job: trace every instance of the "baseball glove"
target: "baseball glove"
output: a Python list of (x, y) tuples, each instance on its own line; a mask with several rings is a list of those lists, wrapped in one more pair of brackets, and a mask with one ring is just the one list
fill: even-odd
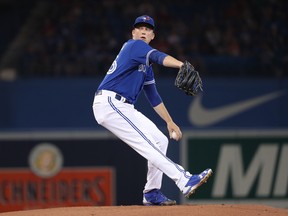
[(185, 61), (179, 70), (175, 80), (175, 86), (179, 88), (180, 90), (184, 91), (187, 95), (191, 95), (193, 96), (197, 95), (199, 88), (202, 92), (203, 91), (202, 86), (203, 88), (202, 81), (198, 72), (194, 68), (188, 61)]

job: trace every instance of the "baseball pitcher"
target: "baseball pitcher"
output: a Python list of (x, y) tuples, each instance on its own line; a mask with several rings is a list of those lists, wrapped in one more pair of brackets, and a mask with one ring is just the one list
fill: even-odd
[(143, 191), (143, 205), (175, 205), (176, 201), (168, 198), (160, 191), (161, 187), (163, 173), (173, 180), (185, 197), (188, 197), (213, 174), (211, 169), (206, 169), (202, 173), (193, 175), (187, 171), (180, 165), (174, 162), (166, 156), (169, 140), (157, 127), (152, 121), (140, 112), (135, 109), (134, 106), (141, 91), (143, 90), (149, 102), (156, 112), (166, 123), (170, 138), (177, 140), (181, 140), (182, 134), (180, 129), (173, 120), (165, 106), (157, 90), (152, 67), (152, 64), (157, 64), (165, 67), (169, 67), (178, 69), (177, 77), (175, 81), (175, 85), (189, 95), (193, 95), (197, 94), (198, 89), (202, 90), (202, 82), (198, 73), (191, 64), (185, 61), (184, 63), (167, 54), (153, 48), (148, 44), (155, 38), (155, 22), (150, 16), (144, 15), (136, 18), (132, 31), (132, 39), (125, 42), (112, 64), (106, 75), (96, 91), (93, 104), (93, 110), (96, 121), (115, 135), (142, 156), (147, 159), (148, 163), (147, 181)]

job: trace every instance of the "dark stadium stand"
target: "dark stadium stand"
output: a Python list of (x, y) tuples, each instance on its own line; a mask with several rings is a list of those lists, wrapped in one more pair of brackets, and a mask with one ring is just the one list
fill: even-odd
[[(2, 31), (0, 47), (0, 53), (4, 54), (16, 33), (16, 28), (20, 29), (25, 21), (30, 33), (18, 48), (18, 56), (9, 57), (10, 67), (14, 67), (19, 77), (91, 77), (104, 75), (124, 42), (130, 37), (131, 27), (135, 17), (144, 14), (150, 14), (156, 21), (156, 39), (150, 44), (155, 48), (172, 55), (182, 60), (187, 59), (200, 71), (207, 76), (264, 76), (280, 78), (287, 75), (288, 61), (288, 2), (284, 0), (221, 0), (217, 1), (211, 0), (194, 1), (182, 0), (180, 5), (176, 0), (159, 1), (97, 0), (77, 0), (35, 1), (27, 0), (25, 9), (19, 9), (24, 5), (19, 3), (14, 6), (10, 5), (4, 9), (1, 3), (0, 10), (10, 11), (1, 15), (1, 28), (9, 31)], [(29, 10), (37, 8), (38, 2), (45, 2), (45, 12), (32, 16)], [(170, 71), (160, 68), (156, 68), (155, 73), (161, 76), (167, 76), (171, 75)], [(34, 26), (28, 23), (34, 21)], [(30, 17), (25, 20), (28, 13)], [(2, 69), (4, 64), (2, 59)]]

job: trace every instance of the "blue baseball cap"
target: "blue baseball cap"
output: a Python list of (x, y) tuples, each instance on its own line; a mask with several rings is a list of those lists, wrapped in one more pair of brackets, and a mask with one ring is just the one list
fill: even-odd
[(133, 26), (136, 27), (136, 25), (140, 24), (141, 23), (147, 24), (152, 28), (150, 29), (154, 29), (155, 27), (154, 21), (150, 16), (146, 15), (142, 15), (142, 16), (137, 17), (135, 21)]

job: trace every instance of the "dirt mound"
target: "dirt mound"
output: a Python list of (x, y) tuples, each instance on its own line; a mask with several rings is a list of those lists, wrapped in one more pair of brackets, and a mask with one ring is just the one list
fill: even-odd
[(99, 216), (97, 215), (106, 216), (146, 216), (150, 215), (165, 216), (167, 215), (172, 216), (185, 216), (189, 215), (202, 216), (247, 216), (288, 216), (288, 210), (286, 209), (275, 208), (267, 206), (255, 205), (229, 205), (223, 204), (221, 205), (192, 205), (160, 206), (153, 206), (149, 207), (145, 206), (119, 206), (87, 207), (62, 207), (56, 208), (42, 209), (19, 211), (0, 213), (0, 216), (59, 216)]

